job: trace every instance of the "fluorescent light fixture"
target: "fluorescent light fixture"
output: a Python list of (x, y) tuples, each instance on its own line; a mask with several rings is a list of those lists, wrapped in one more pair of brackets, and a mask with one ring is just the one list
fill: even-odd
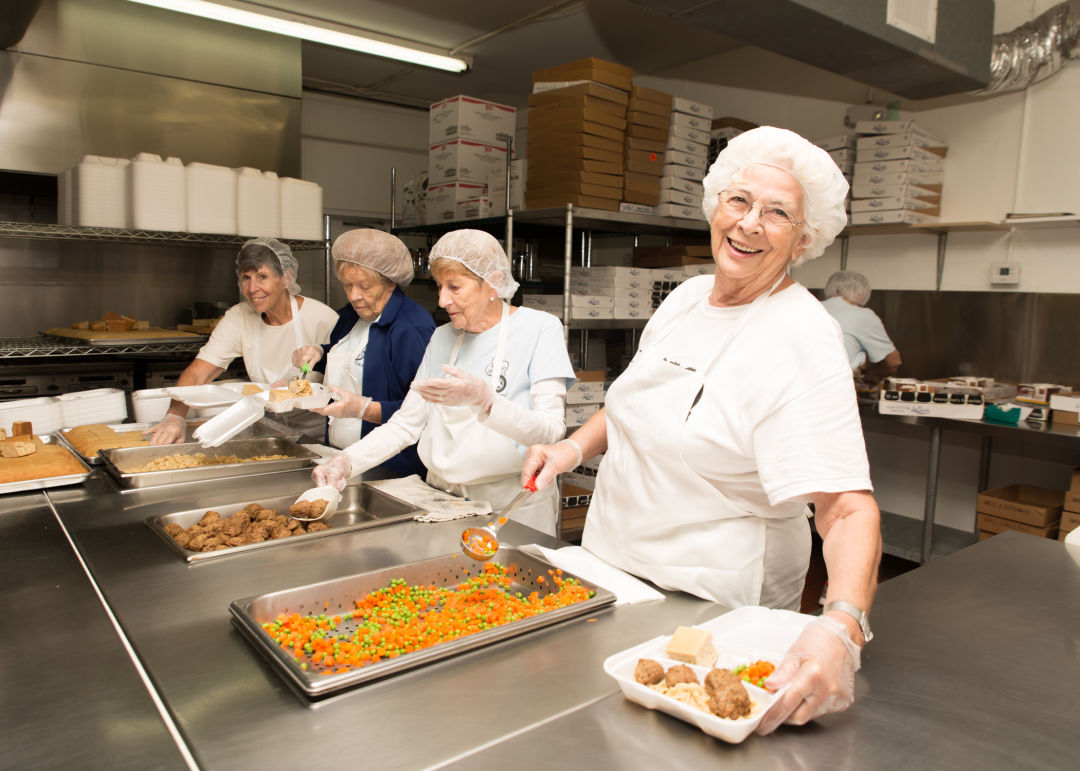
[(469, 57), (449, 56), (434, 49), (412, 44), (385, 36), (262, 6), (240, 0), (218, 0), (211, 2), (204, 0), (129, 0), (137, 3), (183, 13), (381, 57), (393, 59), (452, 72), (464, 72), (472, 65)]

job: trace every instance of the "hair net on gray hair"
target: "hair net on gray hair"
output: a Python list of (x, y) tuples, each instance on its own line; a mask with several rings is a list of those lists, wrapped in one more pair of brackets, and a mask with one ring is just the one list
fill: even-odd
[(375, 229), (365, 228), (351, 230), (341, 234), (335, 240), (332, 247), (332, 254), (336, 268), (343, 262), (352, 263), (376, 272), (395, 284), (404, 287), (411, 283), (414, 273), (411, 254), (407, 246), (398, 238), (386, 232)]
[(827, 281), (824, 292), (826, 299), (836, 296), (839, 296), (858, 306), (865, 306), (871, 296), (871, 288), (868, 280), (863, 274), (853, 271), (839, 271), (832, 274)]
[(703, 181), (703, 211), (707, 220), (711, 219), (718, 205), (718, 194), (727, 188), (743, 169), (754, 164), (770, 165), (788, 172), (799, 182), (803, 192), (803, 218), (809, 242), (801, 257), (793, 262), (797, 265), (819, 256), (848, 223), (844, 203), (850, 186), (828, 153), (792, 131), (764, 125), (733, 137), (720, 153)]
[(432, 263), (439, 259), (445, 259), (459, 262), (495, 289), (498, 297), (509, 302), (520, 284), (512, 277), (510, 263), (501, 244), (488, 232), (472, 229), (462, 229), (447, 233), (438, 240), (431, 249), (429, 257)]
[(274, 238), (258, 237), (247, 240), (241, 247), (236, 258), (236, 269), (238, 278), (245, 272), (268, 264), (280, 274), (288, 279), (288, 291), (294, 295), (300, 294), (301, 288), (296, 282), (298, 263), (289, 246)]

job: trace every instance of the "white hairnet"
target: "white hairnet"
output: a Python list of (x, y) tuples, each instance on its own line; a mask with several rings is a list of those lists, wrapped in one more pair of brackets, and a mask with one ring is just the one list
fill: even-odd
[(850, 186), (828, 153), (792, 131), (764, 125), (733, 137), (720, 153), (703, 181), (703, 212), (710, 221), (718, 204), (718, 194), (727, 188), (740, 171), (750, 165), (763, 164), (774, 166), (790, 173), (799, 183), (803, 192), (803, 218), (809, 240), (806, 250), (794, 264), (818, 257), (847, 224), (845, 200)]
[(269, 264), (288, 280), (288, 291), (295, 295), (300, 294), (301, 289), (296, 280), (298, 272), (298, 263), (289, 246), (274, 238), (264, 237), (258, 237), (247, 240), (241, 247), (236, 258), (237, 275), (253, 267)]
[(430, 250), (430, 259), (432, 263), (438, 259), (447, 259), (459, 262), (495, 289), (499, 298), (509, 301), (517, 290), (519, 285), (512, 275), (510, 263), (501, 244), (490, 234), (484, 231), (472, 229), (462, 229), (447, 233), (438, 240)]
[(389, 233), (375, 229), (365, 228), (351, 230), (341, 234), (335, 240), (332, 247), (332, 255), (336, 265), (342, 262), (352, 263), (378, 273), (397, 285), (404, 287), (411, 283), (414, 273), (411, 253), (406, 245), (398, 238)]
[(863, 274), (853, 271), (839, 271), (832, 274), (826, 282), (824, 293), (826, 299), (836, 296), (839, 296), (859, 306), (865, 306), (871, 296), (871, 287), (868, 280)]

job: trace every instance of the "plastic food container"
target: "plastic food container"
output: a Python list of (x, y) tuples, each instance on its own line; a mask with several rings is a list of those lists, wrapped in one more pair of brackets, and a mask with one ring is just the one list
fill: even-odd
[(248, 167), (241, 167), (234, 170), (236, 177), (236, 232), (241, 235), (277, 237), (281, 234), (280, 211), (280, 184), (277, 174), (272, 171), (262, 171)]
[(237, 194), (236, 175), (232, 168), (196, 162), (192, 162), (185, 167), (186, 186), (187, 231), (196, 233), (225, 234), (235, 235), (237, 231)]
[(56, 398), (60, 405), (62, 428), (71, 428), (76, 426), (101, 423), (105, 424), (122, 422), (128, 417), (125, 391), (115, 388), (101, 388), (58, 395)]
[(20, 421), (31, 421), (34, 434), (39, 435), (51, 434), (61, 429), (61, 413), (60, 402), (54, 397), (37, 397), (26, 399), (20, 399), (0, 403), (0, 425), (10, 436), (13, 422)]
[(314, 182), (293, 178), (285, 177), (280, 179), (280, 207), (281, 237), (288, 239), (323, 240), (323, 209), (322, 204), (323, 192), (321, 186)]
[(193, 433), (194, 439), (200, 442), (203, 447), (215, 447), (234, 437), (246, 428), (258, 421), (265, 413), (263, 402), (255, 397), (248, 396), (243, 398), (197, 428)]
[(160, 156), (150, 153), (139, 153), (125, 166), (126, 176), (128, 223), (132, 228), (161, 231), (184, 231), (186, 227), (185, 169), (179, 158), (171, 157), (163, 160)]
[(123, 228), (127, 225), (127, 192), (125, 170), (129, 159), (89, 155), (85, 155), (80, 162), (64, 172), (60, 177), (59, 194), (63, 223), (84, 226)]

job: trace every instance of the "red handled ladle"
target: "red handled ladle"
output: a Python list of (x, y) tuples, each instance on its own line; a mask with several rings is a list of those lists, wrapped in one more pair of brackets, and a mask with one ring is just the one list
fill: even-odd
[(508, 520), (510, 516), (521, 504), (528, 497), (537, 490), (534, 476), (502, 511), (494, 521), (483, 527), (471, 527), (464, 530), (461, 535), (461, 548), (468, 556), (477, 561), (486, 561), (495, 555), (499, 548), (499, 541), (497, 537), (497, 532)]

